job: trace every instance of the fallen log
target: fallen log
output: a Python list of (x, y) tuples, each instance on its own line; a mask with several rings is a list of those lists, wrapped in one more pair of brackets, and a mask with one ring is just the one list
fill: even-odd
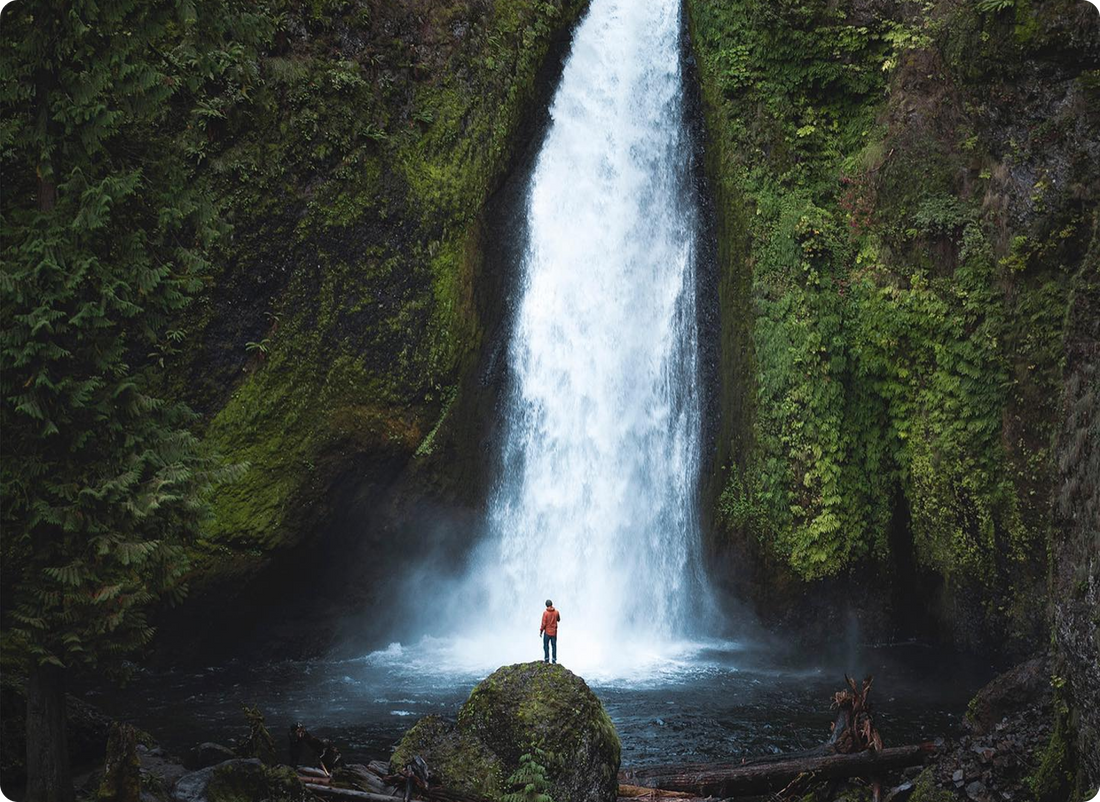
[(621, 783), (629, 785), (629, 780), (637, 773), (682, 774), (705, 771), (723, 767), (731, 768), (735, 767), (752, 766), (780, 763), (807, 758), (828, 756), (836, 754), (835, 750), (826, 743), (809, 749), (763, 755), (741, 759), (738, 763), (722, 762), (690, 762), (667, 765), (645, 766), (632, 769), (628, 768), (619, 771), (618, 776)]
[[(397, 800), (404, 802), (404, 791), (395, 790), (393, 795), (376, 793), (336, 787), (327, 784), (320, 778), (301, 776), (299, 778), (305, 788), (318, 796), (336, 799), (357, 800), (361, 802), (393, 802)], [(431, 802), (489, 802), (483, 798), (469, 796), (437, 786), (431, 786), (425, 791), (418, 792), (418, 799), (425, 798)]]
[(616, 795), (619, 800), (628, 799), (632, 800), (639, 799), (648, 802), (655, 800), (692, 799), (699, 799), (690, 793), (675, 791), (667, 791), (663, 789), (624, 784), (620, 784)]
[(884, 749), (880, 751), (869, 750), (852, 754), (831, 754), (789, 758), (778, 757), (740, 764), (697, 765), (687, 769), (680, 767), (641, 767), (621, 772), (622, 779), (632, 784), (705, 796), (729, 797), (761, 794), (781, 789), (802, 774), (812, 774), (817, 779), (834, 779), (877, 774), (922, 763), (936, 749), (932, 741), (921, 744)]
[(395, 800), (403, 800), (404, 796), (390, 796), (368, 792), (333, 787), (317, 783), (305, 782), (303, 784), (306, 790), (318, 796), (338, 799), (357, 800), (361, 802), (395, 802)]

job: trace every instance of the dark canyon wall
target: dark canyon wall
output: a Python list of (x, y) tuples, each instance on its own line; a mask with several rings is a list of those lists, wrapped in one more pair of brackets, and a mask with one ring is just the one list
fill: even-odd
[[(368, 609), (387, 593), (387, 575), (440, 547), (458, 549), (470, 538), (485, 491), (491, 396), (484, 386), (485, 359), (500, 336), (502, 293), (496, 246), (484, 238), (492, 197), (521, 164), (537, 135), (572, 27), (585, 4), (579, 0), (435, 0), (428, 2), (331, 2), (263, 7), (274, 19), (275, 35), (252, 68), (256, 74), (250, 93), (213, 115), (200, 179), (225, 206), (233, 234), (215, 255), (217, 271), (186, 324), (190, 346), (169, 371), (172, 388), (203, 413), (206, 440), (229, 461), (246, 466), (242, 478), (219, 489), (198, 559), (190, 602), (164, 619), (166, 656), (194, 655), (198, 643), (240, 651), (242, 634), (273, 653), (316, 653), (339, 640), (334, 622), (350, 610)], [(224, 626), (206, 625), (213, 614)]]
[(1054, 602), (1054, 638), (1057, 658), (1055, 670), (1070, 711), (1069, 723), (1076, 734), (1077, 753), (1081, 760), (1080, 789), (1086, 799), (1100, 784), (1100, 645), (1100, 268), (1071, 297), (1066, 333), (1063, 414), (1055, 452), (1060, 481), (1055, 500), (1052, 595)]
[(1100, 18), (1091, 5), (1073, 0), (907, 3), (890, 0), (689, 2), (689, 17), (706, 110), (707, 170), (718, 221), (722, 413), (710, 496), (715, 574), (771, 621), (817, 620), (850, 611), (869, 635), (934, 635), (991, 654), (1024, 652), (1046, 642), (1050, 544), (1065, 528), (1051, 517), (1057, 478), (1053, 440), (1064, 420), (1062, 360), (1070, 301), (1096, 275), (1100, 140)]

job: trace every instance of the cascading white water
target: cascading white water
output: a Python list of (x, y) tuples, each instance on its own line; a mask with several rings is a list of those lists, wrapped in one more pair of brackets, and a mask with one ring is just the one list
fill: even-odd
[(519, 303), (509, 351), (510, 378), (502, 477), (490, 501), (489, 532), (472, 570), (487, 605), (476, 616), (495, 636), (495, 652), (531, 659), (540, 651), (534, 635), (545, 598), (553, 598), (562, 613), (562, 661), (601, 666), (684, 636), (706, 592), (700, 564), (696, 500), (700, 434), (694, 260), (696, 218), (689, 181), (690, 153), (682, 106), (679, 0), (595, 0), (577, 30), (551, 110), (551, 124), (531, 178)]

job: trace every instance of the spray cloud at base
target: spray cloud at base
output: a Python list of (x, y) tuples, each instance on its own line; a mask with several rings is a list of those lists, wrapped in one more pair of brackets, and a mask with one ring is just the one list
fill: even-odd
[(537, 627), (545, 599), (553, 599), (563, 615), (559, 647), (562, 662), (594, 672), (628, 670), (693, 652), (692, 640), (713, 631), (717, 614), (701, 563), (698, 497), (701, 429), (695, 275), (697, 218), (691, 177), (691, 147), (684, 119), (680, 6), (673, 0), (643, 4), (596, 0), (577, 30), (551, 110), (551, 120), (527, 188), (524, 251), (517, 266), (516, 305), (508, 350), (500, 476), (489, 498), (485, 532), (460, 579), (451, 584), (435, 581), (434, 605), (455, 645), (451, 660), (486, 667), (541, 656)]

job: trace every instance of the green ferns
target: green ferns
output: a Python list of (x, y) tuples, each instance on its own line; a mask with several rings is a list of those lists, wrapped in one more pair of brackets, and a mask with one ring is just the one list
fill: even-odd
[(3, 75), (4, 265), (0, 281), (3, 459), (3, 579), (13, 602), (4, 614), (5, 647), (14, 646), (28, 668), (110, 665), (152, 637), (148, 610), (159, 598), (180, 599), (188, 569), (189, 548), (209, 510), (205, 500), (212, 487), (238, 471), (222, 468), (191, 430), (196, 417), (186, 406), (158, 392), (157, 375), (165, 357), (179, 350), (184, 334), (174, 326), (201, 286), (211, 246), (225, 232), (211, 199), (193, 180), (195, 163), (189, 158), (209, 103), (230, 103), (248, 80), (246, 45), (264, 37), (264, 25), (231, 4), (212, 4), (209, 17), (197, 21), (193, 8), (117, 2), (73, 3), (63, 16), (49, 3), (25, 3), (5, 10)]
[(520, 758), (520, 764), (516, 771), (507, 779), (507, 784), (512, 790), (505, 794), (501, 797), (502, 802), (555, 802), (548, 793), (550, 787), (550, 783), (546, 776), (546, 770), (539, 761), (545, 759), (542, 750), (536, 748), (533, 754), (523, 754)]

